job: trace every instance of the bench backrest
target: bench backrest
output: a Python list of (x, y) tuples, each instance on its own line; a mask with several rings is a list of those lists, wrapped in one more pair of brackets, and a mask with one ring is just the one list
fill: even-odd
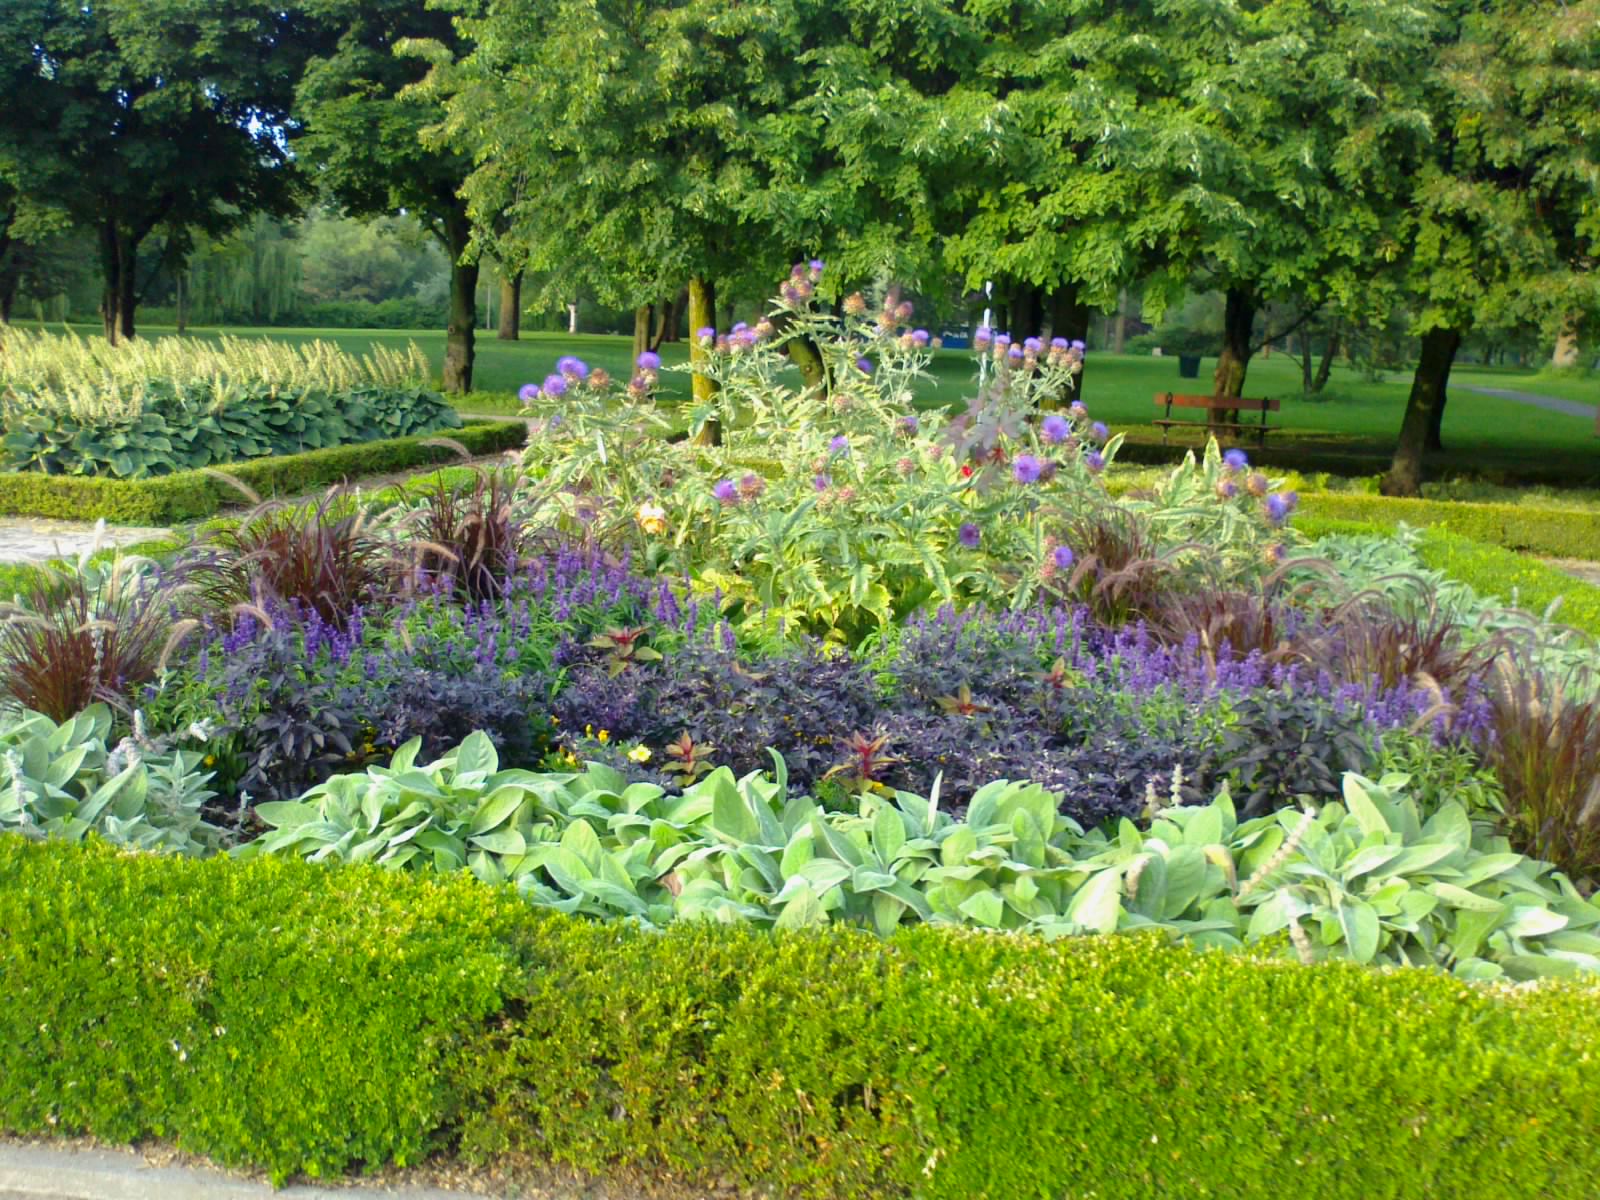
[(1153, 399), (1157, 406), (1193, 408), (1212, 410), (1280, 411), (1280, 399), (1253, 399), (1238, 397), (1219, 397), (1212, 395), (1157, 393)]

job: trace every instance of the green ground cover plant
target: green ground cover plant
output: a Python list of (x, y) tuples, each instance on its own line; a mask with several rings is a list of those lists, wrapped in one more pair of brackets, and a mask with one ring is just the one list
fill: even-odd
[(270, 859), (193, 861), (8, 839), (0, 845), (0, 1124), (19, 1132), (88, 1132), (112, 1142), (159, 1136), (223, 1162), (263, 1165), (278, 1181), (455, 1152), (470, 1161), (512, 1150), (597, 1173), (622, 1165), (708, 1182), (718, 1176), (800, 1197), (1209, 1194), (1254, 1199), (1488, 1194), (1532, 1200), (1583, 1194), (1594, 1173), (1600, 1092), (1587, 1065), (1600, 1031), (1592, 990), (1565, 985), (1492, 989), (1429, 973), (1275, 963), (1169, 947), (1150, 937), (1041, 940), (927, 929), (903, 931), (887, 941), (841, 928), (779, 933), (693, 922), (654, 934), (531, 912), (512, 892), (461, 879)]
[(100, 342), (7, 329), (0, 352), (0, 465), (9, 470), (59, 475), (140, 479), (241, 461), (459, 427), (460, 417), (427, 383), (427, 364), (414, 346), (400, 354), (381, 348), (358, 361), (321, 341), (298, 347), (263, 341), (225, 338), (215, 343), (178, 338), (140, 341), (119, 349)]

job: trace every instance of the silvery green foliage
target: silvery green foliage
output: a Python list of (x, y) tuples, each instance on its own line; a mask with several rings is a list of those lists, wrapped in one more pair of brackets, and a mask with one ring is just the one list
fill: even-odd
[(469, 869), (487, 883), (511, 882), (534, 904), (567, 912), (661, 926), (674, 919), (748, 921), (788, 929), (841, 920), (888, 934), (904, 923), (921, 921), (1054, 935), (1158, 930), (1200, 946), (1235, 949), (1267, 943), (1306, 959), (1345, 958), (1364, 963), (1434, 965), (1474, 979), (1600, 972), (1600, 904), (1585, 900), (1567, 879), (1474, 825), (1460, 805), (1447, 801), (1425, 821), (1404, 793), (1407, 777), (1344, 778), (1344, 800), (1311, 815), (1288, 811), (1241, 823), (1226, 792), (1207, 805), (1165, 809), (1144, 833), (1125, 820), (1115, 831), (1086, 831), (1057, 812), (1056, 796), (1036, 785), (998, 780), (979, 790), (960, 821), (939, 808), (938, 795), (863, 795), (854, 812), (826, 812), (807, 797), (788, 799), (783, 760), (774, 754), (774, 772), (737, 779), (723, 767), (676, 796), (591, 763), (581, 774), (501, 771), (490, 739), (478, 733), (435, 763), (416, 766), (417, 742), (402, 748), (390, 766), (330, 780), (297, 801), (257, 808), (272, 831), (236, 854), (281, 853), (415, 868)]
[(203, 818), (202, 807), (214, 795), (205, 786), (212, 776), (201, 771), (201, 752), (166, 749), (156, 744), (140, 745), (130, 738), (109, 751), (106, 744), (112, 725), (111, 711), (99, 703), (61, 725), (38, 713), (24, 713), (0, 726), (0, 759), (5, 767), (0, 783), (0, 831), (79, 842), (92, 833), (114, 843), (140, 849), (200, 854), (216, 850), (222, 842), (222, 832)]
[(1424, 565), (1414, 549), (1417, 531), (1401, 524), (1395, 537), (1332, 535), (1316, 540), (1309, 552), (1335, 566), (1343, 594), (1367, 590), (1378, 592), (1399, 609), (1433, 607), (1459, 625), (1469, 642), (1497, 636), (1511, 639), (1527, 661), (1583, 687), (1600, 684), (1600, 652), (1591, 636), (1562, 624), (1558, 602), (1542, 613), (1531, 613), (1479, 595), (1471, 586)]

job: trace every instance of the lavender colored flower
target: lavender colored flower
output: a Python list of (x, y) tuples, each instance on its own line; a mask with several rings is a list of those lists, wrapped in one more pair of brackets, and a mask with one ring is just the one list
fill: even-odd
[(931, 336), (927, 330), (923, 329), (917, 329), (912, 331), (911, 338), (914, 345), (920, 348), (928, 346)]
[(1050, 414), (1043, 419), (1040, 428), (1041, 436), (1047, 444), (1055, 445), (1064, 441), (1070, 435), (1070, 426), (1067, 420), (1059, 414)]
[(897, 424), (898, 431), (905, 436), (915, 436), (919, 431), (920, 425), (919, 418), (913, 414), (901, 417)]
[(1012, 341), (1011, 337), (1008, 333), (1002, 332), (994, 334), (994, 342), (997, 348), (1003, 349), (1010, 346)]
[(1220, 499), (1231, 500), (1238, 494), (1237, 484), (1232, 479), (1224, 479), (1219, 481), (1216, 487), (1216, 493)]
[(832, 482), (830, 477), (826, 474), (818, 473), (814, 478), (813, 482), (815, 490), (820, 493), (828, 490), (831, 486)]
[(1098, 451), (1091, 451), (1084, 456), (1085, 465), (1091, 473), (1099, 474), (1105, 468), (1105, 460), (1103, 454)]
[(648, 350), (641, 353), (636, 360), (636, 366), (642, 370), (658, 370), (661, 365), (661, 359), (658, 353)]
[(849, 440), (847, 436), (843, 435), (839, 435), (830, 440), (829, 447), (830, 452), (836, 455), (849, 453)]
[(705, 326), (698, 329), (696, 333), (697, 340), (704, 342), (713, 342), (716, 338), (717, 334), (715, 328), (711, 326)]
[(870, 359), (863, 357), (858, 358), (856, 364), (857, 368), (865, 374), (869, 375), (873, 374), (874, 366)]
[(765, 480), (759, 475), (753, 472), (747, 472), (742, 477), (738, 485), (739, 494), (744, 498), (753, 499), (761, 495), (765, 489)]
[(1086, 346), (1084, 340), (1075, 339), (1070, 342), (1070, 349), (1079, 351), (1080, 353), (1086, 351)]
[(1226, 468), (1233, 471), (1243, 471), (1249, 466), (1248, 456), (1243, 450), (1234, 448), (1225, 452), (1223, 456), (1223, 463)]
[(1024, 351), (1020, 346), (1014, 345), (1010, 345), (1007, 350), (1007, 355), (1008, 359), (1014, 362), (1019, 362), (1023, 360), (1024, 356)]
[(1065, 351), (1069, 348), (1070, 344), (1068, 340), (1062, 337), (1053, 337), (1050, 344), (1052, 350), (1059, 351)]
[(530, 383), (523, 386), (518, 393), (519, 399), (526, 404), (530, 404), (537, 400), (540, 394), (540, 390), (538, 385)]
[(1293, 490), (1282, 493), (1283, 498), (1287, 506), (1288, 511), (1292, 512), (1298, 507), (1299, 497), (1296, 491)]
[(987, 348), (993, 342), (993, 332), (988, 326), (980, 326), (974, 333), (973, 342), (974, 348), (981, 351)]
[(824, 260), (818, 259), (812, 259), (809, 263), (809, 268), (813, 278), (820, 278), (825, 269), (825, 265)]
[(557, 361), (557, 371), (564, 376), (574, 377), (581, 380), (587, 378), (590, 368), (580, 359), (574, 356), (564, 356)]
[(1269, 484), (1267, 478), (1258, 472), (1253, 472), (1246, 478), (1246, 488), (1252, 496), (1261, 497), (1266, 494)]
[(568, 387), (566, 379), (561, 374), (550, 374), (544, 381), (541, 391), (550, 396), (559, 396), (565, 393)]
[(958, 531), (958, 538), (961, 544), (968, 549), (977, 549), (981, 540), (981, 531), (976, 524), (968, 522), (962, 524)]
[(1013, 465), (1013, 476), (1018, 483), (1026, 485), (1032, 484), (1038, 481), (1042, 470), (1042, 466), (1038, 458), (1030, 454), (1022, 454), (1015, 459)]
[(1069, 569), (1074, 563), (1075, 557), (1071, 548), (1065, 545), (1058, 545), (1053, 551), (1051, 557), (1052, 565), (1059, 570)]
[(1029, 337), (1024, 340), (1024, 348), (1027, 353), (1036, 354), (1040, 353), (1043, 348), (1043, 344), (1039, 338), (1035, 337)]
[(712, 490), (714, 497), (724, 505), (732, 505), (737, 504), (740, 498), (739, 489), (731, 479), (723, 479), (716, 483)]
[(1085, 405), (1080, 401), (1074, 401), (1069, 407), (1069, 413), (1076, 419), (1085, 419), (1088, 415), (1088, 411)]
[(1282, 494), (1272, 494), (1267, 497), (1265, 503), (1265, 511), (1268, 521), (1275, 525), (1281, 525), (1288, 517), (1291, 507), (1286, 495)]

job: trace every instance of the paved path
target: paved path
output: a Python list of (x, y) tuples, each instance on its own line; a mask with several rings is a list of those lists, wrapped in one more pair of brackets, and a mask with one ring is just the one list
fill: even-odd
[(120, 526), (107, 526), (99, 530), (92, 523), (28, 518), (2, 518), (0, 522), (0, 562), (38, 562), (59, 557), (75, 557), (84, 551), (100, 546), (124, 545), (164, 537), (171, 532), (166, 529)]
[(1594, 420), (1597, 407), (1579, 402), (1515, 390), (1473, 385), (1453, 384), (1450, 388), (1501, 398), (1584, 419)]

